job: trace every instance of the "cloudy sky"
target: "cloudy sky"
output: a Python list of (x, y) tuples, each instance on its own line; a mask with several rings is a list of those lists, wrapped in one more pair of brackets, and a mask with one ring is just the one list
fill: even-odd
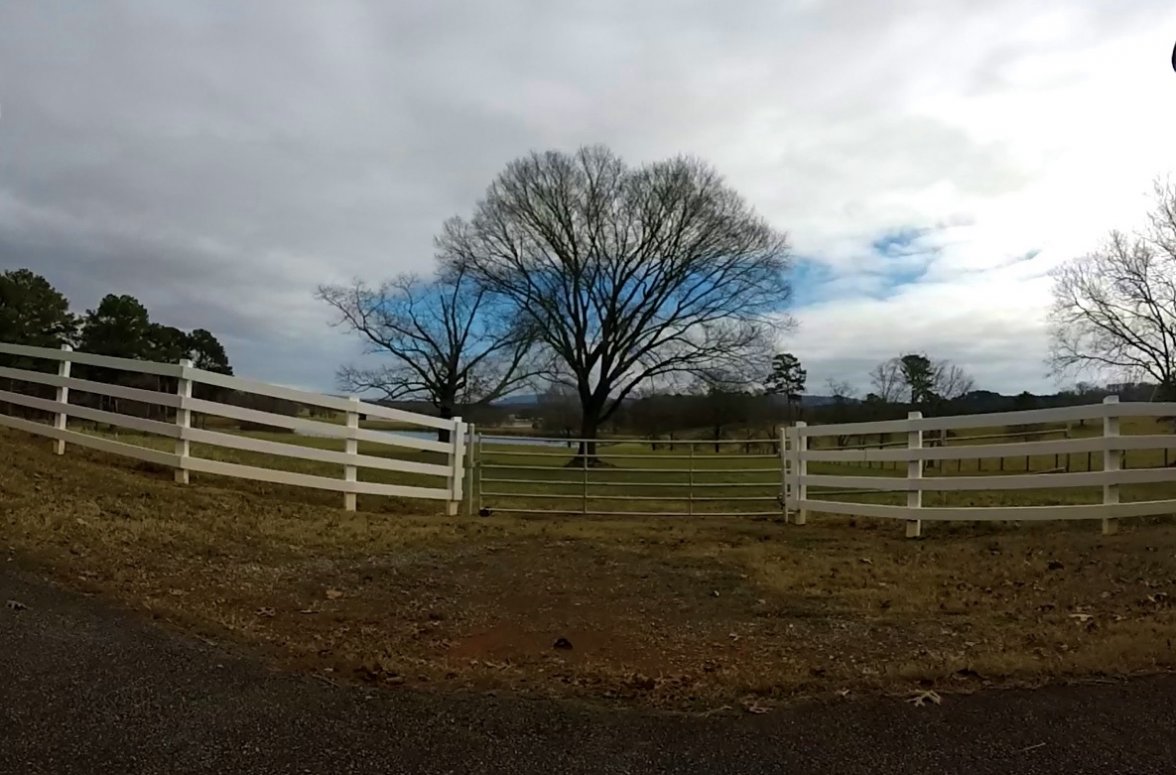
[(606, 143), (634, 163), (687, 152), (708, 159), (794, 244), (797, 332), (781, 344), (808, 363), (812, 393), (830, 376), (865, 386), (864, 371), (884, 357), (913, 349), (956, 360), (990, 390), (1049, 389), (1043, 319), (1052, 265), (1097, 246), (1107, 230), (1139, 223), (1153, 176), (1176, 171), (1176, 76), (1168, 62), (1176, 35), (1176, 8), (1170, 0), (1111, 2), (748, 0), (735, 3), (666, 0), (318, 2), (87, 2), (0, 2), (0, 269), (27, 266), (45, 275), (82, 311), (110, 291), (138, 295), (161, 323), (211, 329), (223, 338), (239, 374), (313, 388), (331, 388), (334, 367), (356, 349), (311, 294), (316, 284), (430, 270), (433, 235), (445, 217), (468, 211), (505, 162), (530, 150)]

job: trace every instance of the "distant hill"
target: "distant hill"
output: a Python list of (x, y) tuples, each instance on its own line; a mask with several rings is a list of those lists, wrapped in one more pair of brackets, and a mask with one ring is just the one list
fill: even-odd
[[(505, 397), (494, 402), (494, 406), (507, 407), (516, 407), (535, 406), (542, 402), (542, 394), (518, 394)], [(803, 395), (800, 403), (802, 407), (831, 405), (835, 400), (834, 396), (814, 395)], [(858, 399), (847, 399), (847, 403), (859, 403)], [(775, 397), (780, 403), (784, 403), (784, 397)], [(629, 401), (636, 400), (630, 397)]]
[(511, 407), (526, 406), (533, 406), (540, 403), (541, 396), (538, 394), (518, 394), (501, 398), (493, 403), (497, 406), (507, 406)]

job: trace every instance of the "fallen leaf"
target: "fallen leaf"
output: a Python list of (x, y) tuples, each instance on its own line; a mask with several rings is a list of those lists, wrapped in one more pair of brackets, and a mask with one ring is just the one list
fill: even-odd
[(332, 588), (328, 588), (325, 592), (327, 599), (334, 600), (341, 598), (343, 596), (343, 592), (340, 590)]
[(771, 707), (763, 704), (756, 700), (751, 700), (743, 702), (743, 707), (746, 712), (754, 714), (767, 714), (771, 709)]
[(942, 699), (938, 693), (932, 690), (924, 690), (916, 693), (905, 701), (912, 704), (916, 707), (923, 707), (928, 702), (938, 705), (942, 704)]
[(18, 611), (27, 610), (29, 606), (19, 601), (10, 599), (6, 601), (6, 605), (10, 610)]
[(256, 615), (262, 617), (271, 618), (275, 616), (276, 612), (274, 608), (270, 607), (262, 607), (257, 609)]

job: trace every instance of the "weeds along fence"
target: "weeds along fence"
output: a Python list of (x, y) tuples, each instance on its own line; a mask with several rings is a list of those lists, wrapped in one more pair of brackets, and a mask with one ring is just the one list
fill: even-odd
[[(389, 496), (447, 501), (449, 513), (456, 513), (463, 496), (467, 426), (460, 418), (443, 419), (345, 398), (298, 390), (194, 368), (191, 362), (165, 363), (125, 359), (70, 351), (0, 343), (0, 425), (53, 439), (56, 454), (64, 454), (68, 443), (175, 469), (176, 482), (187, 483), (192, 472), (341, 492), (345, 509), (355, 510), (357, 495)], [(395, 430), (361, 429), (360, 419), (379, 419)], [(247, 429), (268, 429), (277, 433), (250, 433)], [(280, 433), (288, 434), (288, 440), (273, 440)]]
[(500, 512), (561, 515), (649, 516), (653, 515), (782, 516), (780, 439), (706, 440), (585, 440), (475, 434), (472, 452), (471, 507), (482, 513)]
[[(810, 512), (903, 520), (909, 537), (920, 536), (922, 520), (969, 521), (1018, 521), (1100, 519), (1104, 533), (1114, 533), (1118, 518), (1176, 514), (1176, 470), (1168, 465), (1168, 451), (1176, 447), (1176, 435), (1170, 433), (1121, 434), (1121, 420), (1131, 418), (1171, 418), (1176, 416), (1176, 403), (1122, 403), (1110, 396), (1101, 404), (990, 414), (926, 418), (914, 411), (905, 420), (812, 426), (801, 423), (784, 431), (784, 504), (799, 525), (805, 523)], [(1010, 428), (1008, 435), (1041, 439), (989, 444), (996, 434), (965, 434), (965, 430), (998, 427)], [(848, 437), (865, 438), (872, 435), (881, 439), (897, 435), (902, 441), (844, 447)], [(1016, 474), (1005, 470), (1005, 460), (1024, 460), (1024, 469)], [(939, 504), (928, 503), (925, 494), (938, 494)], [(1064, 430), (1034, 427), (1064, 423)], [(1134, 455), (1136, 466), (1127, 469), (1128, 454)], [(1027, 495), (1032, 504), (1006, 493)], [(1130, 488), (1131, 499), (1120, 498)], [(1079, 422), (1082, 432), (1070, 430)], [(1053, 434), (1064, 438), (1041, 438)]]

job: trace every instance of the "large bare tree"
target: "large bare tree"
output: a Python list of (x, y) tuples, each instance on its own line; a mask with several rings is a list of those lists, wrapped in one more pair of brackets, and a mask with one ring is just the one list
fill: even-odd
[[(571, 375), (582, 410), (581, 438), (596, 439), (598, 428), (637, 386), (654, 377), (706, 371), (747, 362), (751, 350), (761, 359), (770, 351), (774, 329), (786, 320), (788, 251), (785, 236), (771, 228), (709, 165), (691, 158), (675, 158), (632, 169), (606, 148), (595, 146), (570, 154), (559, 152), (534, 153), (510, 163), (492, 183), (470, 219), (451, 218), (437, 242), (444, 265), (452, 271), (463, 270), (533, 323), (543, 344)], [(594, 454), (594, 443), (584, 444), (580, 454)]]
[(389, 362), (372, 367), (345, 365), (338, 370), (339, 386), (351, 392), (379, 391), (389, 400), (427, 400), (445, 419), (453, 416), (460, 407), (484, 404), (510, 393), (535, 375), (531, 355), (533, 337), (526, 322), (518, 322), (507, 308), (495, 303), (488, 292), (458, 270), (442, 280), (428, 280), (405, 274), (374, 288), (358, 280), (349, 285), (319, 286), (315, 296), (334, 307), (340, 316), (337, 325), (346, 325), (364, 340), (366, 352), (389, 356)]
[(1176, 187), (1169, 182), (1156, 182), (1154, 207), (1148, 214), (1147, 227), (1131, 236), (1115, 230), (1101, 249), (1063, 264), (1053, 272), (1053, 304), (1049, 319), (1051, 339), (1051, 367), (1059, 376), (1074, 371), (1090, 371), (1106, 379), (1130, 381), (1146, 378), (1158, 384), (1157, 399), (1176, 400)]

